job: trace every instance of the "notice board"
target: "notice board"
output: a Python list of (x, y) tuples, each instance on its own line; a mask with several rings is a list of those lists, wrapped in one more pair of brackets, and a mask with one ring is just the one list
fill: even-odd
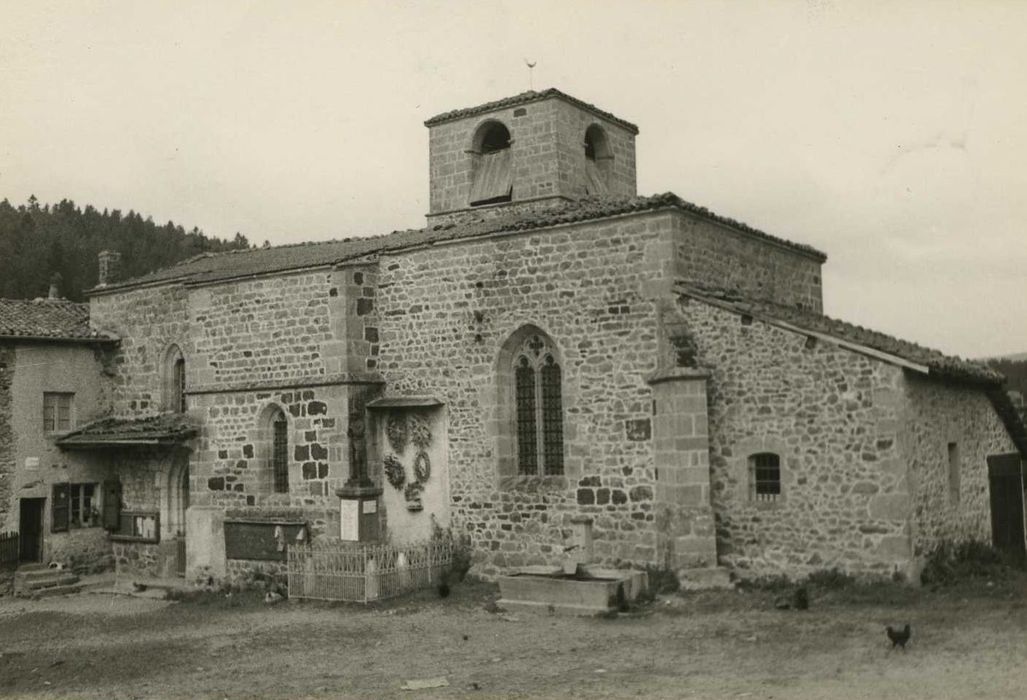
[[(280, 539), (284, 538), (284, 544), (289, 545), (296, 544), (299, 533), (303, 533), (302, 542), (309, 542), (305, 521), (285, 520), (225, 520), (224, 525), (226, 557), (230, 559), (285, 561), (287, 557), (286, 549), (281, 546)], [(277, 528), (281, 528), (281, 538), (276, 538), (275, 533)]]

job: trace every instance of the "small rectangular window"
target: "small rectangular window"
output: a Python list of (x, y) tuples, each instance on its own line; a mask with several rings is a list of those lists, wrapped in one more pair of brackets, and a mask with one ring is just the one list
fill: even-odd
[(771, 453), (754, 454), (751, 459), (753, 473), (754, 497), (755, 501), (776, 501), (781, 493), (780, 463), (778, 455)]
[(48, 433), (70, 431), (74, 425), (73, 410), (73, 393), (45, 392), (43, 396), (43, 415), (44, 431)]
[(84, 484), (70, 484), (70, 527), (90, 527), (98, 525), (98, 512), (94, 515), (95, 497), (95, 484), (88, 483)]
[(948, 470), (949, 492), (949, 500), (952, 505), (957, 505), (960, 503), (961, 459), (959, 445), (955, 441), (948, 443)]

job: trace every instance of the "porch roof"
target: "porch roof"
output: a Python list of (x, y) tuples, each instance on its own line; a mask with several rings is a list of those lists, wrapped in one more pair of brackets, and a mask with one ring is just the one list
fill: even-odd
[(106, 418), (96, 421), (63, 436), (56, 441), (57, 445), (65, 449), (90, 449), (119, 446), (174, 446), (198, 434), (198, 428), (189, 422), (188, 418), (182, 414), (168, 413), (144, 418)]

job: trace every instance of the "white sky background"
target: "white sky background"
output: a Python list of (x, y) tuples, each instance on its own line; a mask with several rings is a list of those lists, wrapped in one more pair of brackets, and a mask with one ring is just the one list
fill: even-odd
[(824, 275), (826, 313), (952, 353), (977, 357), (1027, 351), (1027, 14), (1025, 2), (706, 2), (561, 0), (557, 2), (103, 2), (53, 3), (0, 0), (0, 196), (20, 205), (33, 193), (44, 203), (70, 198), (78, 204), (136, 211), (225, 238), (240, 230), (254, 242), (286, 243), (373, 234), (422, 226), (427, 208), (427, 117), (522, 92), (529, 86), (524, 57), (536, 61), (534, 88), (556, 87), (638, 124), (639, 194), (669, 192), (781, 237), (815, 246), (830, 255)]

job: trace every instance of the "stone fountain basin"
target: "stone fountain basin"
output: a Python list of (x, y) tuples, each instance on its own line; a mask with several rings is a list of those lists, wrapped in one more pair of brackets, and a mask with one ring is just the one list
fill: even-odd
[(544, 612), (578, 615), (592, 615), (618, 609), (618, 588), (623, 588), (623, 598), (629, 603), (634, 601), (648, 589), (647, 574), (643, 571), (583, 567), (583, 576), (567, 576), (560, 567), (533, 566), (520, 569), (514, 574), (498, 577), (501, 596), (498, 605), (508, 610)]

